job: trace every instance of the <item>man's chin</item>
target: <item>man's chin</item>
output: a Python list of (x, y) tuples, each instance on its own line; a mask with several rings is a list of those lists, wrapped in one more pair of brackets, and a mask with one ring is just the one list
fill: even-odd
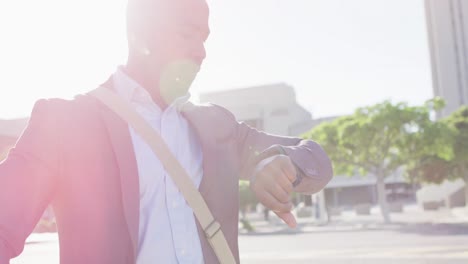
[(168, 106), (178, 98), (186, 96), (188, 94), (191, 84), (191, 82), (182, 84), (179, 82), (174, 82), (171, 84), (167, 85), (162, 85), (160, 88), (160, 93), (162, 98), (166, 103)]
[(182, 60), (178, 61), (175, 61), (166, 65), (166, 66), (161, 73), (160, 80), (160, 89), (161, 95), (165, 101), (169, 104), (177, 98), (184, 96), (188, 93), (189, 89), (197, 75), (200, 69), (199, 65), (189, 60)]

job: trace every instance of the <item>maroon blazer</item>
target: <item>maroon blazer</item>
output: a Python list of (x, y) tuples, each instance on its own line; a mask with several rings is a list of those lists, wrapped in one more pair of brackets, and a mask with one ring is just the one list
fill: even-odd
[[(89, 95), (81, 95), (70, 101), (60, 99), (40, 100), (35, 104), (29, 124), (5, 161), (0, 164), (0, 264), (8, 264), (9, 260), (22, 252), (26, 238), (32, 231), (48, 204), (52, 204), (56, 216), (59, 238), (61, 264), (83, 263), (92, 264), (134, 264), (136, 257), (139, 216), (139, 189), (137, 167), (128, 127), (115, 113)], [(302, 173), (303, 180), (295, 190), (307, 193), (317, 192), (327, 184), (332, 176), (332, 167), (329, 159), (321, 147), (312, 141), (269, 135), (237, 122), (232, 114), (220, 106), (212, 105), (201, 106), (189, 105), (183, 113), (198, 135), (202, 146), (204, 158), (204, 174), (200, 190), (214, 216), (218, 220), (234, 254), (239, 262), (238, 243), (238, 183), (240, 178), (247, 179), (249, 169), (245, 167), (259, 153), (275, 144), (281, 144)], [(209, 264), (218, 262), (203, 233), (199, 228), (200, 236), (205, 262)]]

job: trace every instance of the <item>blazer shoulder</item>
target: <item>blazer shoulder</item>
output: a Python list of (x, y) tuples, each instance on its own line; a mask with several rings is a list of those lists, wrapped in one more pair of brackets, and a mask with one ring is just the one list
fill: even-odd
[(71, 112), (76, 111), (81, 112), (91, 108), (91, 109), (96, 108), (97, 104), (94, 99), (89, 96), (85, 95), (76, 95), (73, 99), (51, 98), (46, 98), (40, 99), (36, 101), (33, 108), (32, 115), (38, 112), (45, 113), (51, 116), (58, 116), (71, 114)]
[(36, 101), (34, 105), (31, 113), (30, 122), (36, 119), (47, 120), (54, 120), (54, 123), (57, 119), (61, 119), (63, 115), (68, 107), (69, 102), (68, 104), (67, 100), (56, 98), (49, 98), (45, 99), (40, 99)]
[(219, 105), (213, 103), (209, 103), (197, 104), (192, 102), (188, 102), (183, 108), (184, 113), (185, 112), (192, 112), (200, 115), (206, 118), (212, 118), (212, 120), (216, 121), (220, 121), (220, 120), (224, 121), (235, 122), (237, 123), (236, 119), (233, 113), (232, 113), (227, 109)]
[(210, 135), (215, 138), (220, 139), (224, 139), (229, 138), (236, 134), (236, 130), (238, 124), (234, 115), (230, 111), (223, 107), (212, 103), (196, 104), (191, 102), (187, 102), (184, 106), (182, 110), (186, 118), (200, 130), (204, 134)]
[(98, 111), (98, 105), (95, 99), (85, 95), (78, 95), (72, 99), (50, 98), (40, 99), (36, 101), (32, 110), (29, 121), (29, 124), (37, 123), (42, 127), (48, 127), (49, 129), (58, 130), (66, 129), (73, 123), (88, 122), (85, 120), (91, 120), (95, 118)]

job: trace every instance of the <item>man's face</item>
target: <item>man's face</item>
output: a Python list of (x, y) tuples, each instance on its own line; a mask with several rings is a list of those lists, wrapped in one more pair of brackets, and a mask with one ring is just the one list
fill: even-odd
[(152, 1), (152, 4), (146, 7), (154, 10), (144, 10), (140, 13), (148, 16), (142, 18), (143, 36), (135, 36), (140, 40), (135, 43), (139, 50), (146, 71), (150, 74), (154, 74), (154, 78), (159, 78), (160, 82), (159, 89), (163, 97), (169, 97), (168, 100), (186, 94), (199, 69), (206, 55), (204, 45), (209, 33), (209, 27), (208, 23), (209, 11), (207, 4), (204, 0), (133, 0), (136, 1)]

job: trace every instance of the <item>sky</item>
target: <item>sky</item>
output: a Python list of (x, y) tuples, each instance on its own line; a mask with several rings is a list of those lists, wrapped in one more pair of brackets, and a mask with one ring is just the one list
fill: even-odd
[[(419, 104), (432, 97), (430, 61), (423, 0), (208, 0), (210, 7), (210, 20), (211, 34), (206, 44), (207, 57), (198, 76), (190, 90), (195, 98), (201, 93), (281, 82), (293, 86), (296, 92), (297, 101), (311, 113), (314, 118), (352, 113), (355, 108), (380, 102), (387, 99)], [(91, 90), (104, 81), (115, 70), (116, 66), (125, 62), (127, 49), (125, 31), (125, 0), (87, 0), (75, 1), (53, 0), (0, 1), (0, 118), (5, 119), (28, 116), (36, 99), (53, 97), (71, 98), (76, 94)]]

